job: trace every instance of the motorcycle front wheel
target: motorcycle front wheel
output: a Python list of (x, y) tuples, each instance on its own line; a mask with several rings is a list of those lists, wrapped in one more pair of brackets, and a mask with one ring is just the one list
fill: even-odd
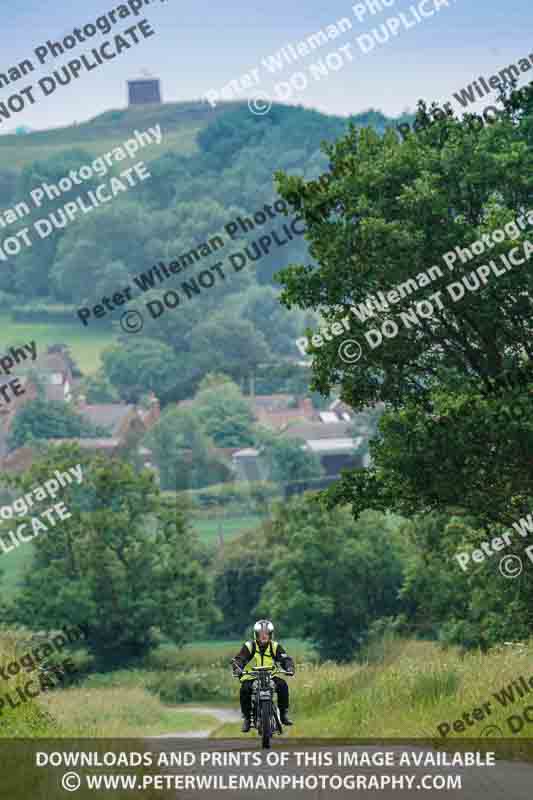
[(279, 711), (277, 707), (273, 707), (273, 723), (272, 728), (273, 732), (277, 730), (277, 732), (281, 735), (283, 732), (282, 724), (281, 723)]
[(262, 745), (263, 749), (269, 749), (271, 745), (271, 718), (272, 714), (270, 702), (264, 702), (261, 706), (261, 723)]

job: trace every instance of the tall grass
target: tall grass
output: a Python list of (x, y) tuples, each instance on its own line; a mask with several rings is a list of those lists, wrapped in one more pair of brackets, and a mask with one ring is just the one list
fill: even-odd
[(165, 708), (157, 698), (142, 688), (120, 688), (119, 692), (114, 688), (69, 689), (45, 696), (42, 702), (44, 708), (54, 715), (59, 727), (56, 737), (107, 737), (114, 738), (154, 736), (164, 734), (178, 734), (185, 731), (216, 728), (217, 720), (207, 714), (194, 714), (172, 708)]
[[(0, 737), (11, 738), (50, 736), (55, 735), (58, 727), (53, 715), (41, 707), (34, 699), (23, 703), (16, 691), (18, 686), (22, 690), (29, 677), (25, 672), (10, 677), (8, 681), (0, 680), (0, 697), (5, 699), (6, 695), (10, 696), (15, 707), (11, 706), (6, 699), (4, 707), (0, 711)], [(4, 670), (12, 662), (16, 660), (18, 652), (19, 637), (3, 631), (0, 635), (0, 665)]]
[[(365, 738), (435, 738), (443, 742), (436, 726), (445, 721), (451, 723), (485, 702), (492, 701), (492, 713), (485, 721), (481, 721), (459, 733), (452, 731), (445, 740), (479, 737), (488, 724), (499, 726), (506, 737), (511, 736), (505, 719), (533, 702), (533, 692), (508, 708), (501, 707), (492, 695), (521, 675), (527, 679), (533, 675), (533, 641), (520, 648), (503, 647), (495, 648), (488, 653), (472, 652), (465, 655), (456, 648), (443, 649), (438, 643), (415, 641), (388, 641), (385, 656), (361, 664), (337, 665), (329, 662), (300, 669), (290, 683), (291, 708), (297, 724), (286, 732), (290, 736)], [(217, 736), (237, 735), (237, 726), (225, 725), (216, 731)], [(525, 726), (516, 738), (533, 738), (533, 723)]]

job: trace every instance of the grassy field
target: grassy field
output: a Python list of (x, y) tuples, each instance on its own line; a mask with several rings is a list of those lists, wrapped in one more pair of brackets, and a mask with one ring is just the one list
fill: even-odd
[(218, 543), (219, 532), (221, 531), (225, 542), (246, 530), (256, 528), (261, 522), (263, 518), (258, 515), (249, 515), (251, 516), (233, 517), (222, 517), (220, 519), (198, 519), (194, 520), (194, 528), (198, 531), (200, 538), (204, 543), (213, 544)]
[(73, 148), (85, 150), (92, 157), (99, 156), (120, 145), (136, 131), (144, 131), (159, 124), (163, 137), (161, 145), (148, 145), (142, 149), (142, 160), (149, 162), (169, 150), (185, 155), (196, 151), (196, 134), (211, 121), (234, 104), (228, 104), (213, 110), (208, 104), (199, 102), (163, 104), (159, 106), (138, 107), (107, 111), (92, 120), (60, 128), (20, 135), (11, 134), (0, 136), (0, 168), (19, 169), (36, 160), (43, 160)]
[(90, 374), (96, 372), (100, 365), (100, 356), (103, 349), (115, 341), (115, 335), (110, 330), (92, 330), (85, 328), (74, 317), (72, 324), (39, 323), (13, 322), (8, 314), (0, 314), (1, 344), (0, 351), (4, 352), (5, 346), (10, 346), (16, 343), (36, 341), (38, 348), (38, 355), (47, 346), (52, 344), (65, 343), (69, 345), (73, 357), (84, 374)]
[[(60, 141), (48, 142), (43, 147), (39, 141), (32, 141), (34, 134), (12, 137), (4, 136), (0, 137), (0, 168), (21, 169), (30, 163), (52, 157), (74, 148), (80, 148), (88, 153), (89, 158), (93, 159), (104, 154), (121, 145), (134, 131), (128, 131), (124, 133), (119, 132), (115, 135), (99, 136), (95, 134), (94, 138), (84, 138), (80, 141), (74, 136), (64, 143)], [(147, 145), (138, 151), (139, 158), (147, 163), (159, 157), (169, 150), (185, 155), (190, 154), (196, 150), (195, 140), (198, 132), (204, 126), (191, 126), (179, 131), (166, 131), (162, 129), (163, 138), (160, 144)], [(14, 138), (15, 142), (6, 142), (2, 140)]]

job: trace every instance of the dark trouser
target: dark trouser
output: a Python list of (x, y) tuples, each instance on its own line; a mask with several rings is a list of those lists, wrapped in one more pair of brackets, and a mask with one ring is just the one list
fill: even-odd
[[(251, 697), (253, 680), (241, 681), (240, 692), (240, 698), (241, 712), (245, 718), (250, 718), (252, 709), (251, 706), (252, 699)], [(278, 706), (281, 714), (289, 708), (289, 689), (287, 683), (276, 675), (273, 679), (275, 685), (278, 698)]]

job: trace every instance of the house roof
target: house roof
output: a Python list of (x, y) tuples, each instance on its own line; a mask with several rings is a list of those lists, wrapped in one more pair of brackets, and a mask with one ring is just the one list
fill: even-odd
[(363, 440), (363, 437), (356, 437), (355, 439), (349, 438), (340, 438), (322, 439), (318, 440), (314, 439), (306, 440), (307, 448), (313, 452), (318, 453), (348, 452), (357, 450), (360, 446)]
[(40, 368), (56, 372), (70, 373), (70, 369), (67, 360), (59, 353), (47, 353), (37, 358), (35, 363)]
[(34, 370), (38, 375), (51, 375), (55, 373), (59, 373), (71, 380), (71, 371), (67, 361), (60, 353), (45, 353), (38, 356), (34, 362), (30, 357), (14, 366), (13, 374), (18, 375), (25, 375)]
[(297, 407), (289, 407), (290, 402), (294, 400), (294, 396), (287, 394), (257, 396), (248, 399), (251, 409), (259, 423), (271, 428), (279, 430), (286, 428), (290, 423), (303, 423), (314, 420), (316, 413), (309, 398), (300, 399)]
[(8, 472), (22, 472), (30, 468), (33, 462), (34, 454), (33, 448), (30, 446), (24, 446), (13, 451), (8, 455), (7, 455), (2, 464), (2, 470)]
[(321, 421), (326, 424), (336, 423), (339, 422), (340, 418), (337, 414), (329, 411), (323, 411), (318, 414)]
[(288, 409), (289, 407), (289, 403), (294, 400), (294, 396), (290, 394), (277, 394), (273, 395), (255, 395), (253, 399), (249, 398), (252, 407), (259, 408), (271, 411), (277, 410)]
[(53, 384), (48, 384), (45, 389), (46, 399), (52, 401), (65, 401), (65, 391), (64, 384), (59, 385)]
[(130, 413), (135, 411), (135, 405), (114, 404), (110, 403), (108, 404), (97, 404), (91, 405), (85, 404), (76, 408), (76, 411), (95, 425), (106, 427), (112, 435), (116, 435), (122, 424)]
[(285, 432), (288, 437), (299, 438), (307, 441), (311, 440), (338, 439), (351, 438), (349, 432), (351, 429), (351, 423), (339, 421), (338, 423), (306, 422), (290, 426)]
[[(38, 356), (34, 362), (30, 359), (21, 362), (15, 366), (13, 374), (24, 379), (32, 372), (36, 373), (43, 382), (45, 395), (46, 399), (50, 401), (66, 401), (65, 384), (72, 388), (72, 375), (68, 362), (61, 353), (45, 353)], [(60, 375), (60, 381), (56, 383), (52, 381), (53, 376)]]
[(236, 451), (233, 455), (234, 458), (253, 457), (258, 457), (260, 453), (259, 449), (251, 448), (247, 448)]

